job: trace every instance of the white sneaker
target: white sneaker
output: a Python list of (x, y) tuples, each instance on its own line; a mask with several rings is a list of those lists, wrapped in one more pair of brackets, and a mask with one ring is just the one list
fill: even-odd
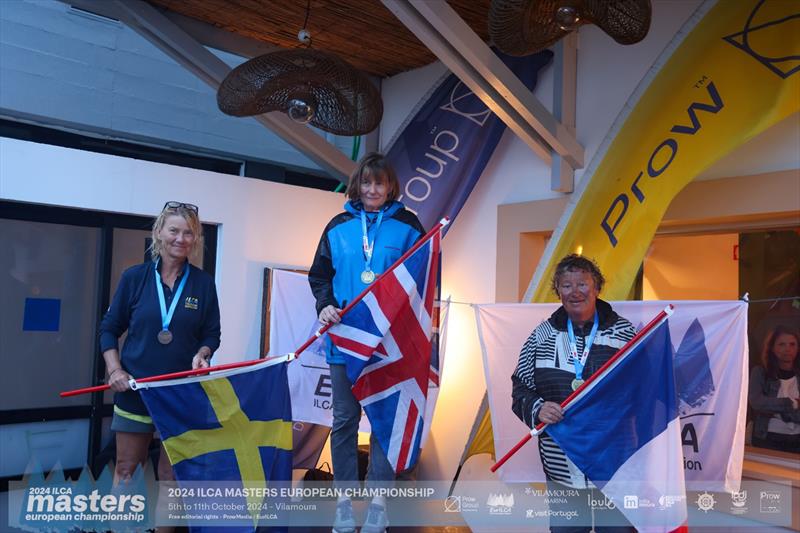
[(356, 525), (352, 509), (352, 504), (350, 499), (340, 501), (337, 505), (336, 514), (332, 531), (334, 533), (355, 533)]
[(368, 508), (367, 518), (361, 530), (361, 533), (384, 533), (389, 524), (385, 507), (375, 503), (371, 503)]

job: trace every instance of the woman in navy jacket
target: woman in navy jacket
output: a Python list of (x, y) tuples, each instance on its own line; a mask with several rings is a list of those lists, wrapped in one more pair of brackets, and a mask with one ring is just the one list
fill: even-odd
[[(373, 153), (365, 156), (349, 180), (345, 210), (330, 221), (322, 234), (309, 275), (309, 279), (320, 322), (324, 324), (339, 322), (341, 309), (397, 260), (425, 233), (417, 217), (396, 200), (400, 192), (396, 173), (382, 154)], [(362, 408), (353, 394), (345, 371), (344, 356), (326, 339), (326, 359), (330, 366), (333, 395), (333, 424), (331, 436), (331, 449), (335, 480), (338, 487), (352, 486), (357, 479), (357, 432)], [(372, 437), (367, 478), (371, 482), (394, 481), (394, 472), (378, 442)], [(362, 533), (382, 532), (387, 525), (384, 499), (378, 497), (371, 502)], [(356, 531), (350, 499), (343, 498), (338, 502), (334, 530), (341, 533)]]
[[(110, 307), (100, 326), (100, 344), (109, 377), (108, 382), (115, 395), (112, 428), (116, 433), (117, 451), (115, 481), (129, 479), (138, 465), (145, 462), (155, 428), (139, 393), (130, 389), (129, 380), (190, 369), (208, 367), (210, 357), (220, 344), (220, 315), (215, 284), (212, 277), (189, 263), (189, 258), (202, 247), (202, 230), (196, 205), (168, 201), (152, 227), (152, 260), (129, 268), (123, 273)], [(173, 480), (172, 469), (163, 446), (158, 466), (159, 480)], [(127, 334), (120, 356), (118, 340), (126, 330)]]

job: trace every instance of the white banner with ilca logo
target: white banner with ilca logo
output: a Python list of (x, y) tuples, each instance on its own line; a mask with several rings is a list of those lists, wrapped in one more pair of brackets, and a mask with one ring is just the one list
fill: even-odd
[[(747, 393), (748, 348), (747, 337), (747, 303), (740, 301), (612, 302), (614, 310), (631, 321), (639, 329), (659, 313), (669, 303), (674, 303), (675, 311), (669, 321), (674, 351), (676, 383), (680, 400), (679, 412), (681, 420), (685, 476), (688, 490), (738, 490), (741, 477), (744, 446)], [(482, 349), (496, 453), (498, 458), (510, 450), (529, 430), (513, 413), (511, 407), (511, 376), (515, 369), (521, 347), (534, 328), (558, 309), (558, 304), (493, 304), (476, 306), (476, 315)], [(505, 482), (545, 481), (535, 439), (513, 456), (498, 472)]]
[[(316, 313), (315, 302), (306, 274), (280, 269), (272, 269), (270, 283), (269, 356), (293, 352), (315, 333), (320, 327)], [(332, 392), (329, 367), (325, 360), (324, 337), (321, 337), (289, 364), (288, 375), (292, 405), (293, 421), (332, 426)], [(422, 442), (426, 440), (439, 390), (438, 386), (429, 385)], [(446, 336), (446, 315), (447, 303), (443, 302), (439, 317), (440, 354), (444, 354), (444, 344)], [(370, 426), (366, 416), (362, 416), (358, 431), (369, 432)], [(439, 368), (444, 367), (440, 357)]]

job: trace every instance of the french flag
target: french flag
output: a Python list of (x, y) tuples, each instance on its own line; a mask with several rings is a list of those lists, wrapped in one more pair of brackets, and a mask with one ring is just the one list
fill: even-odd
[(673, 368), (673, 353), (668, 321), (664, 320), (637, 341), (629, 350), (606, 369), (603, 375), (587, 384), (564, 409), (564, 417), (561, 422), (547, 426), (546, 430), (581, 471), (611, 500), (637, 530), (649, 532), (665, 532), (684, 528), (687, 520), (686, 499), (680, 424)]

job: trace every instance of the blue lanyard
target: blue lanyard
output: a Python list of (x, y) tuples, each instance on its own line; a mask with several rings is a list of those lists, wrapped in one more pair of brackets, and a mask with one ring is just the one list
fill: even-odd
[(595, 336), (598, 330), (599, 324), (598, 314), (595, 310), (594, 319), (594, 323), (589, 336), (585, 339), (585, 344), (582, 356), (578, 359), (577, 348), (577, 343), (573, 328), (572, 322), (570, 318), (568, 318), (567, 325), (570, 347), (574, 363), (576, 377), (577, 381), (582, 379), (582, 373), (592, 345)]
[(365, 271), (371, 271), (371, 262), (373, 254), (375, 240), (382, 221), (384, 210), (380, 210), (374, 225), (373, 239), (371, 243), (369, 242), (367, 224), (367, 219), (365, 209), (360, 211), (362, 226), (362, 247), (365, 259)]
[(159, 299), (162, 321), (162, 330), (168, 330), (169, 325), (174, 314), (179, 299), (189, 276), (189, 263), (187, 259), (183, 276), (177, 290), (174, 294), (173, 300), (168, 311), (167, 312), (164, 293), (160, 277), (157, 267), (160, 260), (159, 258), (154, 265), (154, 272), (157, 292)]

